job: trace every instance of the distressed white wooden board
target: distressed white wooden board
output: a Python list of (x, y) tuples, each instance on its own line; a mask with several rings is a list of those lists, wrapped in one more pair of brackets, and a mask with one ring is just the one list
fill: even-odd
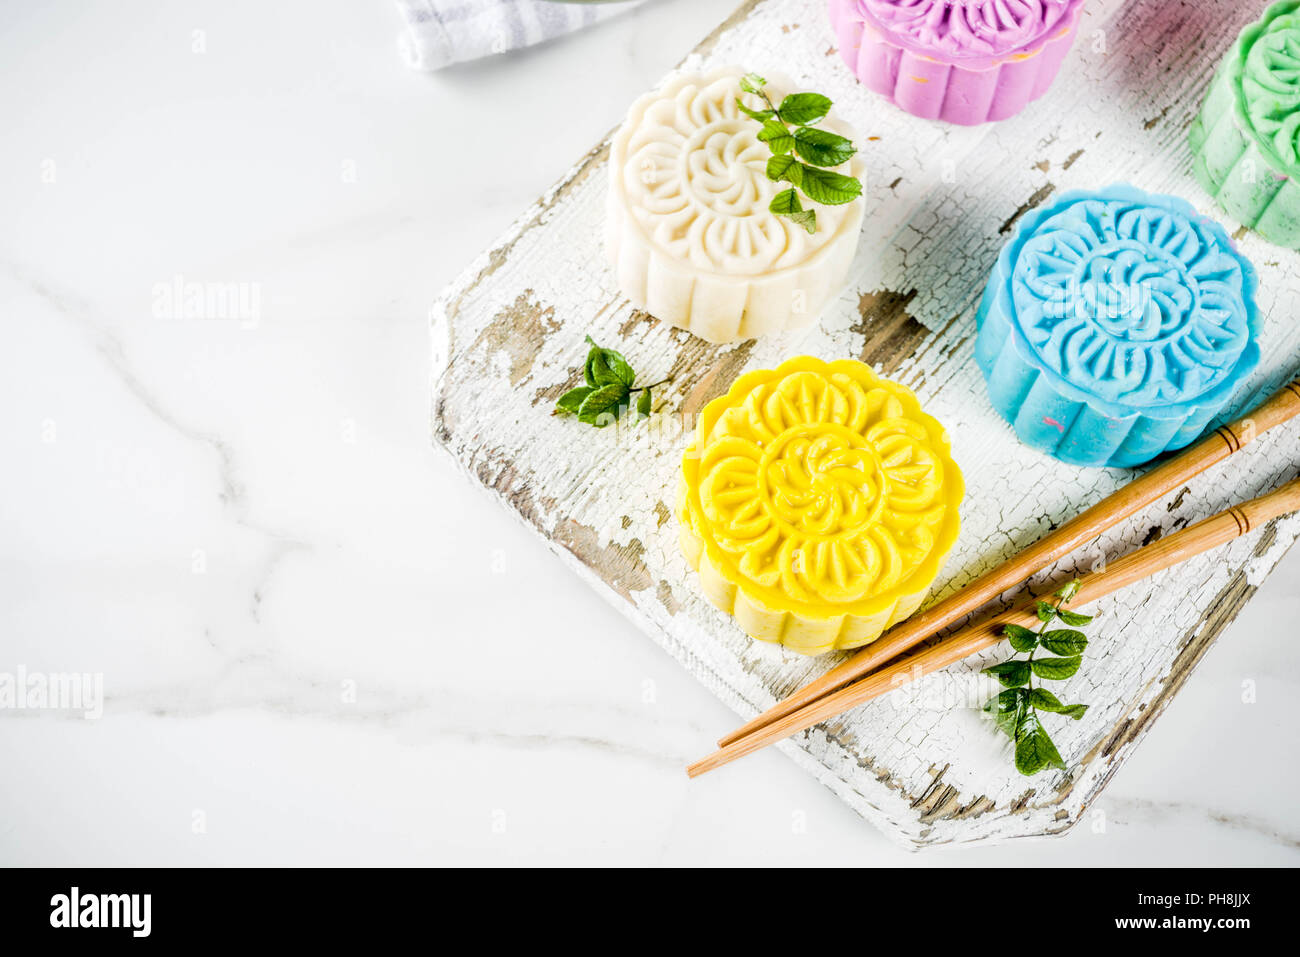
[[(852, 285), (811, 331), (771, 340), (714, 348), (633, 310), (614, 287), (600, 247), (607, 174), (605, 143), (595, 149), (445, 292), (433, 310), (435, 440), (597, 589), (742, 716), (748, 718), (831, 665), (752, 642), (699, 595), (678, 546), (670, 509), (680, 456), (694, 413), (745, 369), (769, 367), (794, 354), (858, 357), (915, 389), (926, 408), (949, 427), (968, 485), (962, 536), (935, 591), (948, 593), (1134, 477), (1130, 471), (1072, 469), (1022, 446), (989, 406), (972, 354), (973, 308), (998, 250), (1020, 214), (1061, 191), (1123, 181), (1180, 195), (1223, 222), (1191, 177), (1184, 137), (1217, 60), (1255, 10), (1232, 2), (1096, 2), (1089, 4), (1076, 45), (1053, 89), (1021, 116), (995, 126), (965, 130), (909, 118), (857, 85), (838, 58), (821, 0), (750, 0), (684, 63), (685, 70), (728, 64), (783, 71), (829, 96), (859, 131), (870, 166), (867, 216)], [(1300, 518), (1291, 517), (1098, 604), (1086, 665), (1061, 695), (1093, 706), (1081, 722), (1047, 720), (1071, 771), (1025, 779), (1012, 769), (1010, 749), (974, 709), (993, 691), (977, 670), (1002, 655), (993, 653), (896, 692), (781, 745), (803, 767), (906, 847), (1056, 833), (1071, 827), (1145, 733), (1212, 642), (1300, 534)], [(1043, 577), (1055, 580), (1291, 479), (1300, 464), (1300, 423), (1292, 423), (1120, 527)], [(644, 382), (672, 376), (651, 422), (632, 429), (598, 431), (549, 414), (555, 398), (579, 381), (587, 334), (626, 353)], [(1252, 404), (1300, 367), (1300, 258), (1243, 233), (1240, 247), (1260, 268), (1265, 360), (1240, 403)]]

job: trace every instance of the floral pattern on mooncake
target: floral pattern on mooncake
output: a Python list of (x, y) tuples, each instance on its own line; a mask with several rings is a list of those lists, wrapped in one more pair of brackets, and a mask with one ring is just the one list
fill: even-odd
[(978, 311), (976, 353), (995, 407), (1015, 428), (1022, 441), (1075, 465), (1133, 466), (1192, 442), (1225, 407), (1259, 362), (1255, 269), (1234, 247), (1223, 229), (1177, 198), (1117, 185), (1095, 192), (1072, 192), (1026, 217), (1000, 255)]
[(1300, 0), (1285, 0), (1268, 8), (1261, 20), (1246, 27), (1218, 69), (1199, 114), (1189, 131), (1195, 177), (1226, 212), (1273, 244), (1300, 250)]
[(864, 85), (915, 116), (963, 125), (974, 125), (1013, 117), (1049, 89), (1072, 45), (1083, 8), (1083, 0), (829, 0), (829, 14), (841, 57)]
[(683, 547), (711, 600), (734, 615), (749, 635), (810, 653), (863, 645), (918, 607), (957, 537), (963, 483), (942, 427), (922, 411), (908, 389), (878, 377), (855, 359), (826, 363), (806, 356), (771, 370), (747, 374), (703, 411), (694, 441), (684, 457), (679, 511)]
[[(864, 219), (863, 198), (840, 205), (818, 206), (815, 233), (768, 209), (773, 198), (790, 184), (771, 180), (765, 171), (773, 152), (757, 137), (763, 127), (738, 109), (742, 71), (728, 68), (704, 75), (681, 75), (636, 102), (614, 138), (611, 149), (606, 247), (621, 289), (635, 306), (711, 342), (728, 342), (772, 334), (811, 324), (845, 283)], [(819, 128), (854, 139), (854, 132), (832, 115), (818, 122)], [(793, 89), (790, 82), (771, 76), (767, 90), (777, 102)], [(861, 180), (866, 171), (860, 154), (845, 167), (847, 174)]]

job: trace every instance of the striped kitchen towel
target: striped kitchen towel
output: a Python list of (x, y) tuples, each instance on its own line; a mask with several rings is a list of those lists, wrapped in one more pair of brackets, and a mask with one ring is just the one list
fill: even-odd
[(639, 4), (642, 0), (593, 4), (558, 3), (545, 0), (395, 0), (408, 30), (401, 38), (402, 51), (413, 69), (433, 71), (455, 63), (530, 46), (568, 33), (613, 16)]

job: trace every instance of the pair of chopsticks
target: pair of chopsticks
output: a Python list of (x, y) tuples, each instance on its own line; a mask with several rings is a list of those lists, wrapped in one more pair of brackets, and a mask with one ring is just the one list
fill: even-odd
[[(1283, 387), (1250, 413), (1216, 430), (1196, 445), (1136, 479), (951, 596), (906, 620), (818, 679), (718, 741), (719, 750), (688, 767), (690, 777), (697, 776), (846, 711), (902, 685), (998, 643), (1007, 624), (1027, 626), (1037, 621), (1034, 602), (962, 629), (925, 650), (894, 661), (899, 656), (1011, 588), (1024, 584), (1031, 576), (1210, 467), (1232, 455), (1265, 432), (1300, 414), (1300, 377)], [(1236, 538), (1269, 520), (1300, 509), (1300, 478), (1268, 494), (1233, 507), (1130, 553), (1099, 571), (1080, 578), (1080, 587), (1070, 607), (1086, 604)]]

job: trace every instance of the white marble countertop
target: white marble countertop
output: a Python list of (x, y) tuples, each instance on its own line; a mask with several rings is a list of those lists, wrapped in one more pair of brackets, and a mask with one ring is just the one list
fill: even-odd
[[(9, 9), (1, 35), (0, 306), (10, 338), (0, 357), (3, 517), (0, 551), (0, 670), (103, 673), (104, 717), (0, 709), (0, 864), (475, 863), (801, 864), (1298, 864), (1300, 827), (1289, 814), (1299, 777), (1289, 708), (1300, 692), (1294, 638), (1300, 611), (1300, 554), (1292, 553), (1216, 646), (1081, 827), (1055, 841), (911, 854), (897, 848), (774, 751), (690, 783), (681, 768), (736, 718), (577, 579), (429, 445), (427, 309), (439, 289), (618, 120), (623, 110), (731, 10), (735, 0), (663, 0), (558, 44), (428, 77), (408, 71), (397, 55), (398, 16), (385, 1), (135, 3), (52, 2)], [(251, 319), (191, 318), (167, 305), (165, 289), (186, 282), (239, 284)]]

